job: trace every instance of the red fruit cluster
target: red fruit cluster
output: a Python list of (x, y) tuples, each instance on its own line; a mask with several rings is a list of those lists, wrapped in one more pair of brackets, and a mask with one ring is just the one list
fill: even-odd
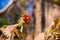
[(29, 15), (28, 14), (24, 14), (20, 17), (26, 22), (24, 23), (28, 23), (30, 19)]

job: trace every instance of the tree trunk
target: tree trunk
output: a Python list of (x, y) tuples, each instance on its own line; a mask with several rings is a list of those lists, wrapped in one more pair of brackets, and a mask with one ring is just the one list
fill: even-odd
[(41, 5), (40, 7), (41, 1), (39, 0), (34, 0), (35, 10), (34, 9), (35, 21), (35, 29), (34, 36), (38, 35), (41, 31)]
[[(48, 30), (49, 31), (51, 23), (52, 23), (53, 19), (55, 19), (55, 18), (60, 16), (60, 9), (58, 5), (54, 4), (53, 5), (50, 3), (46, 3), (45, 6), (45, 13), (46, 25), (45, 30), (47, 31)], [(48, 5), (49, 5), (49, 6), (48, 7)]]

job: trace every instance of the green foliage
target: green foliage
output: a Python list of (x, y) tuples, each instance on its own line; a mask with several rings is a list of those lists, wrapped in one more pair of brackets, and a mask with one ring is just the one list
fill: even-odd
[(0, 18), (0, 27), (4, 25), (8, 25), (9, 24), (7, 19), (5, 18)]

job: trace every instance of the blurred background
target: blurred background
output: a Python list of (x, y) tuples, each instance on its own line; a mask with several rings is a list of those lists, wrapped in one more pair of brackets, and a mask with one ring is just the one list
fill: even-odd
[[(4, 25), (9, 25), (17, 23), (17, 20), (20, 18), (21, 14), (26, 13), (30, 16), (30, 22), (26, 25), (27, 31), (27, 35), (26, 40), (34, 40), (34, 37), (39, 34), (39, 33), (44, 32), (47, 30), (48, 30), (49, 27), (52, 21), (52, 18), (53, 20), (56, 16), (60, 16), (60, 0), (14, 0), (15, 2), (4, 12), (0, 14), (0, 27), (2, 27)], [(6, 1), (8, 0), (4, 0)]]

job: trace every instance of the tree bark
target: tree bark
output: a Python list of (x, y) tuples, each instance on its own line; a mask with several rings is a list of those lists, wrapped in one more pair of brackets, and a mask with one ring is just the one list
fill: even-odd
[(34, 9), (35, 21), (35, 29), (34, 36), (38, 35), (41, 31), (41, 7), (40, 3), (41, 5), (41, 0), (34, 0), (35, 10)]
[[(53, 19), (55, 19), (55, 18), (60, 16), (60, 9), (58, 5), (54, 4), (53, 5), (50, 3), (51, 4), (47, 3), (45, 5), (45, 13), (46, 25), (45, 30), (47, 31), (48, 30), (49, 31), (51, 23), (52, 23)], [(49, 6), (48, 7), (48, 5), (49, 5)]]

